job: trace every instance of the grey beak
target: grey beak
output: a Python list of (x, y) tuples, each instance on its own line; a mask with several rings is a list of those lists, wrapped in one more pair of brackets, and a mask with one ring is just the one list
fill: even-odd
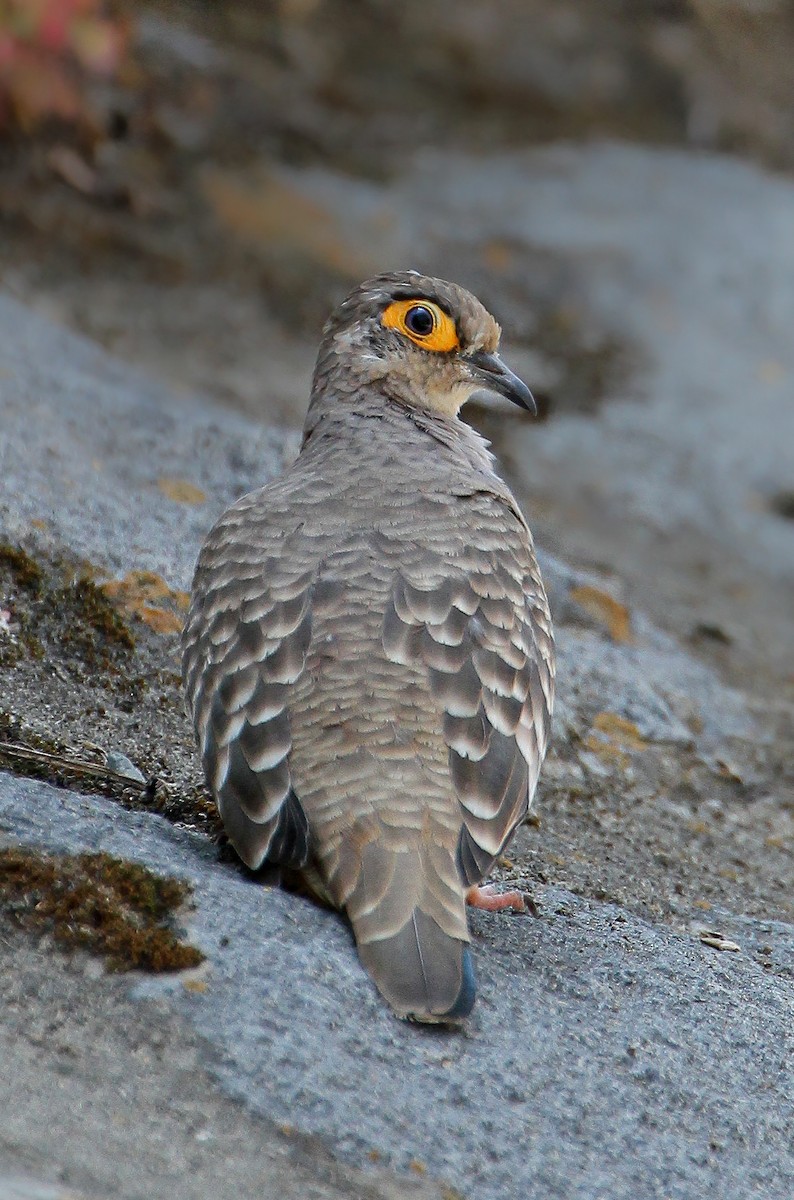
[(484, 389), (500, 394), (515, 404), (537, 415), (537, 407), (531, 392), (524, 382), (508, 368), (497, 354), (478, 351), (471, 355), (470, 360), (475, 375)]

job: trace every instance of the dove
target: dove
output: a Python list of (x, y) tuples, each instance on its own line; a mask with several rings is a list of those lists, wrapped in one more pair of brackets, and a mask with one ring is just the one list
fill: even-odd
[(476, 993), (466, 905), (520, 906), (520, 898), (479, 887), (529, 811), (549, 739), (556, 676), (552, 622), (530, 530), (484, 439), (458, 416), (473, 392), (486, 389), (532, 411), (532, 393), (499, 357), (500, 327), (474, 295), (452, 283), (408, 271), (383, 274), (360, 285), (335, 309), (323, 330), (299, 456), (283, 475), (238, 500), (219, 518), (200, 551), (183, 639), (183, 674), (205, 776), (232, 845), (248, 868), (275, 867), (349, 918), (361, 962), (396, 1016), (420, 1022), (459, 1024), (471, 1013)]

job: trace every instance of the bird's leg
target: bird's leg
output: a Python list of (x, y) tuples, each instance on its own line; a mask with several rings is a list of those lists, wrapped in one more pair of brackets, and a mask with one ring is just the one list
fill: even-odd
[(470, 906), (488, 911), (498, 911), (509, 909), (519, 912), (526, 912), (528, 908), (527, 899), (522, 893), (516, 890), (500, 893), (494, 884), (483, 886), (474, 886), (468, 889), (465, 895), (465, 901)]

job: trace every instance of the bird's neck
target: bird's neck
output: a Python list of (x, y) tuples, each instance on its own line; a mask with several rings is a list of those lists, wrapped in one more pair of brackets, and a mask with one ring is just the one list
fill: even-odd
[(319, 450), (322, 443), (343, 441), (354, 453), (367, 454), (374, 441), (389, 443), (394, 449), (412, 446), (418, 451), (426, 450), (433, 457), (439, 457), (439, 447), (443, 447), (443, 457), (452, 456), (458, 465), (490, 477), (494, 468), (494, 457), (488, 449), (489, 443), (470, 426), (456, 415), (449, 415), (433, 407), (424, 408), (397, 395), (388, 395), (380, 384), (367, 383), (353, 390), (349, 381), (338, 391), (329, 382), (321, 391), (314, 390), (303, 432), (302, 451), (310, 447)]

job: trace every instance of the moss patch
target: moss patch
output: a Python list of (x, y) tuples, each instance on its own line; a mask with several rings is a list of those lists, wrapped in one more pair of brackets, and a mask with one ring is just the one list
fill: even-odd
[[(173, 590), (157, 575), (140, 569), (113, 584), (102, 584), (91, 565), (39, 544), (33, 532), (18, 545), (0, 543), (0, 770), (110, 797), (128, 807), (152, 811), (213, 836), (219, 827), (216, 808), (204, 789), (183, 699), (177, 647), (134, 609), (128, 589), (134, 584), (158, 618), (180, 626), (187, 596)], [(115, 750), (127, 754), (150, 782), (145, 786), (107, 769), (107, 754)]]
[(83, 574), (67, 585), (53, 592), (51, 598), (51, 609), (58, 614), (69, 613), (78, 619), (77, 633), (85, 640), (87, 634), (90, 645), (85, 648), (95, 652), (98, 637), (106, 642), (109, 647), (117, 647), (123, 650), (134, 650), (136, 640), (109, 598), (87, 575)]
[(0, 543), (0, 567), (4, 568), (11, 573), (17, 585), (25, 590), (37, 593), (40, 589), (44, 578), (44, 574), (41, 567), (24, 549), (5, 543)]
[(0, 596), (4, 597), (11, 614), (11, 638), (0, 649), (0, 658), (5, 666), (12, 666), (24, 656), (49, 662), (58, 661), (59, 668), (78, 678), (87, 670), (110, 686), (119, 675), (134, 692), (139, 682), (130, 676), (129, 663), (136, 644), (134, 636), (112, 600), (93, 579), (90, 566), (65, 560), (38, 561), (28, 549), (0, 543)]
[(196, 948), (181, 941), (167, 922), (190, 895), (190, 887), (182, 881), (156, 876), (144, 867), (101, 853), (49, 856), (26, 849), (0, 850), (0, 904), (23, 928), (50, 932), (63, 948), (80, 948), (105, 958), (108, 971), (148, 970), (154, 972), (175, 971), (199, 965), (205, 956)]
[(40, 640), (46, 644), (55, 642), (67, 661), (76, 662), (92, 670), (99, 670), (110, 675), (117, 675), (123, 668), (135, 647), (135, 639), (112, 602), (85, 572), (81, 571), (61, 584), (45, 588), (39, 603), (29, 617)]

